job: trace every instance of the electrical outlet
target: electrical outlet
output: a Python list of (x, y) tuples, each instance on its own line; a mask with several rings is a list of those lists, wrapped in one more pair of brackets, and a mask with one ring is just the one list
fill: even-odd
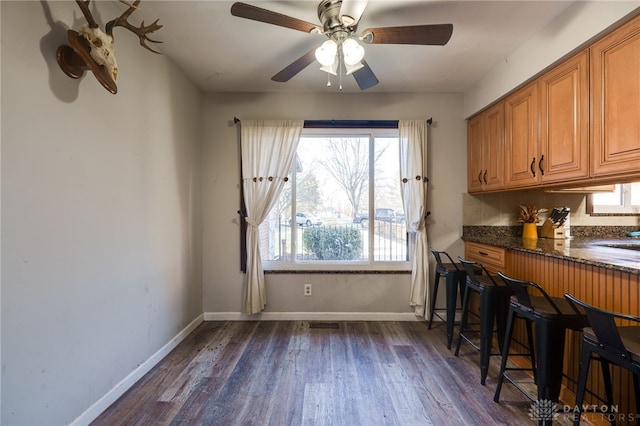
[(310, 284), (305, 284), (304, 287), (304, 296), (312, 296), (312, 285)]

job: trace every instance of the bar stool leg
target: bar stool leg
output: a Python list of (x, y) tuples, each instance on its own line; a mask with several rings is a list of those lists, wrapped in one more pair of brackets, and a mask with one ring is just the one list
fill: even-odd
[(460, 280), (457, 274), (450, 273), (446, 278), (446, 290), (447, 294), (446, 301), (446, 316), (447, 338), (447, 349), (451, 349), (455, 320), (455, 316), (457, 301), (458, 288), (460, 284)]
[(636, 412), (640, 412), (640, 376), (637, 372), (633, 374), (633, 379), (635, 396), (636, 408)]
[(538, 401), (546, 400), (557, 402), (559, 397), (561, 385), (565, 336), (565, 327), (558, 325), (557, 322), (542, 320), (537, 320), (535, 329), (536, 337), (536, 357), (538, 361), (538, 373), (537, 377)]
[(489, 363), (492, 345), (493, 330), (495, 315), (495, 303), (496, 297), (494, 292), (486, 290), (486, 291), (481, 292), (481, 305), (480, 334), (480, 355), (481, 377), (481, 384), (485, 385), (489, 367)]
[(459, 332), (458, 339), (454, 355), (459, 357), (459, 352), (463, 338), (462, 336), (467, 325), (468, 319), (468, 310), (470, 291), (469, 287), (465, 285), (462, 307), (461, 319), (459, 328)]
[[(609, 362), (603, 358), (600, 358), (601, 367), (602, 371), (603, 379), (605, 387), (606, 402), (610, 410), (613, 405), (613, 397), (611, 376), (609, 366)], [(614, 419), (611, 419), (610, 422), (613, 426), (615, 426), (616, 423)]]
[(532, 372), (535, 384), (537, 384), (537, 370), (536, 361), (535, 350), (532, 325), (530, 321), (526, 321), (526, 329), (528, 341), (528, 347), (529, 349), (532, 368)]
[(494, 396), (494, 402), (499, 402), (500, 393), (504, 378), (504, 374), (506, 366), (513, 329), (513, 325), (515, 318), (515, 314), (512, 308), (510, 308), (509, 311), (505, 333), (504, 340), (501, 357), (501, 363), (496, 390)]
[(591, 356), (591, 352), (583, 342), (583, 346), (580, 363), (580, 368), (578, 381), (576, 395), (576, 405), (575, 410), (573, 413), (573, 426), (579, 426), (580, 422), (581, 412), (582, 403), (583, 403), (586, 386), (587, 377), (588, 373)]
[(428, 329), (432, 329), (432, 324), (437, 296), (438, 289), (440, 278), (440, 274), (436, 269), (435, 275), (434, 288), (433, 295), (431, 301), (430, 317), (429, 318)]

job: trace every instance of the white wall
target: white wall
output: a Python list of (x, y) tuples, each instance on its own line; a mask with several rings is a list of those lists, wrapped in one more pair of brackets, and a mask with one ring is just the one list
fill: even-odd
[[(201, 277), (201, 94), (166, 57), (148, 52), (139, 46), (137, 38), (123, 30), (116, 33), (117, 56), (120, 69), (118, 95), (107, 93), (90, 72), (78, 81), (64, 76), (55, 60), (57, 46), (65, 41), (67, 27), (79, 28), (82, 16), (75, 2), (2, 2), (2, 200), (2, 415), (1, 424), (58, 425), (71, 423), (202, 314)], [(123, 6), (116, 2), (96, 2), (98, 13), (105, 17), (118, 16)]]
[(545, 28), (534, 36), (500, 63), (465, 93), (464, 108), (464, 116), (469, 117), (573, 51), (610, 27), (640, 6), (640, 1), (634, 0), (622, 1), (577, 1), (569, 7)]
[[(205, 313), (240, 313), (243, 292), (243, 275), (240, 271), (239, 190), (239, 128), (232, 123), (234, 116), (243, 119), (425, 119), (433, 116), (434, 122), (429, 131), (430, 209), (432, 213), (429, 230), (430, 242), (433, 246), (461, 255), (463, 251), (460, 239), (462, 228), (462, 195), (466, 190), (466, 126), (462, 113), (462, 96), (458, 94), (353, 94), (339, 93), (333, 88), (325, 94), (210, 94), (206, 96), (204, 111), (205, 126), (203, 192), (204, 229), (203, 252), (204, 257), (203, 290), (203, 304)], [(375, 313), (409, 313), (409, 275), (299, 274), (266, 274), (267, 312), (289, 313), (293, 312), (320, 313), (324, 312)], [(313, 283), (313, 297), (302, 297), (303, 283)]]

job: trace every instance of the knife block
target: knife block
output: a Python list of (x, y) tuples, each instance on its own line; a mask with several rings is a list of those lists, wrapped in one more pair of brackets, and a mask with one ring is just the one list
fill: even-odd
[(540, 238), (559, 239), (564, 239), (566, 238), (564, 226), (555, 227), (553, 221), (546, 219), (540, 231)]

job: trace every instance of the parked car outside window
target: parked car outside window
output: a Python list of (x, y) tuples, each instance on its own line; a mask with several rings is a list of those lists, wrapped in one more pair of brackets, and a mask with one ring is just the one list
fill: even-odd
[(322, 225), (322, 220), (308, 213), (298, 212), (296, 215), (296, 224), (301, 227), (304, 226), (318, 226)]

